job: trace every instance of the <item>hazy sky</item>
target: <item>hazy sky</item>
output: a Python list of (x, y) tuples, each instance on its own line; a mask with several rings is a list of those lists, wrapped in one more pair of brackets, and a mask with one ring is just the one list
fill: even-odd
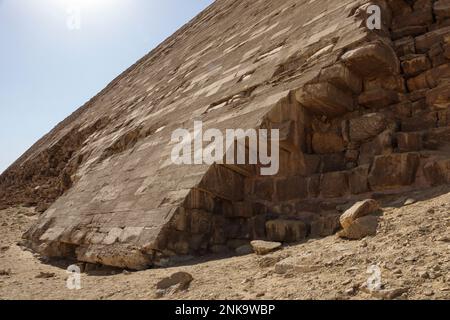
[(214, 1), (210, 0), (0, 0), (0, 173), (41, 137), (67, 116), (105, 87), (109, 82)]

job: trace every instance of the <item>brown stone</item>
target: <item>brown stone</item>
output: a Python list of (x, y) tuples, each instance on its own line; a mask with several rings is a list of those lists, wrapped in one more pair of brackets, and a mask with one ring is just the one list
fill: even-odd
[(305, 239), (307, 235), (307, 228), (304, 222), (300, 221), (290, 220), (271, 220), (266, 223), (266, 229), (267, 237), (270, 241), (287, 242), (297, 242)]
[(442, 79), (450, 77), (450, 64), (445, 64), (429, 70), (415, 77), (408, 80), (407, 85), (410, 91), (414, 91), (424, 89), (437, 87)]
[(439, 0), (435, 2), (434, 5), (433, 9), (435, 14), (438, 18), (450, 18), (450, 1), (448, 0)]
[(362, 82), (361, 78), (354, 73), (343, 64), (336, 64), (321, 70), (319, 80), (321, 83), (326, 81), (332, 83), (336, 87), (342, 90), (349, 90), (355, 94), (361, 93), (362, 89)]
[(425, 54), (420, 54), (422, 55), (409, 55), (402, 58), (402, 60), (401, 65), (404, 73), (408, 76), (415, 76), (429, 69), (431, 69), (431, 63), (428, 58)]
[(317, 154), (323, 154), (338, 153), (344, 151), (345, 149), (344, 141), (341, 135), (335, 132), (331, 131), (332, 132), (316, 132), (313, 134), (312, 143), (313, 151)]
[(402, 132), (403, 133), (398, 133), (396, 134), (397, 144), (399, 152), (403, 152), (418, 151), (422, 150), (423, 146), (423, 142), (422, 135), (421, 133), (415, 132), (408, 133)]
[(410, 132), (426, 130), (437, 127), (437, 123), (438, 121), (436, 112), (431, 112), (424, 114), (420, 115), (410, 118), (403, 119), (401, 123), (401, 130), (405, 132)]
[(380, 134), (374, 139), (361, 145), (358, 163), (361, 165), (366, 165), (372, 163), (374, 157), (378, 155), (390, 154), (393, 150), (392, 145), (392, 132), (388, 129)]
[(282, 244), (278, 242), (272, 242), (257, 240), (251, 242), (251, 247), (252, 245), (253, 249), (257, 255), (265, 255), (277, 250), (281, 248)]
[(442, 160), (430, 161), (429, 163), (425, 164), (423, 169), (426, 179), (431, 186), (435, 186), (442, 185), (450, 183), (450, 160)]
[(340, 222), (341, 226), (345, 229), (350, 227), (356, 220), (362, 217), (375, 213), (380, 210), (380, 206), (378, 202), (372, 199), (361, 201), (356, 203), (349, 209), (340, 217)]
[(350, 51), (344, 54), (341, 59), (352, 71), (365, 78), (373, 78), (385, 75), (398, 74), (399, 72), (399, 61), (393, 49), (389, 46), (381, 42), (375, 42)]
[(336, 87), (329, 82), (322, 83), (308, 84), (296, 92), (297, 101), (314, 114), (320, 115), (324, 115), (328, 117), (334, 117), (353, 110), (354, 106), (354, 103), (352, 95)]
[(369, 108), (378, 109), (384, 108), (391, 105), (399, 102), (400, 100), (399, 94), (395, 91), (383, 89), (376, 89), (364, 92), (360, 95), (358, 99), (358, 103)]
[(364, 193), (369, 192), (368, 178), (369, 170), (369, 166), (367, 165), (365, 166), (360, 166), (350, 171), (349, 172), (348, 176), (350, 192), (352, 194), (360, 194)]
[(306, 198), (308, 194), (307, 187), (307, 180), (303, 177), (293, 176), (295, 177), (290, 177), (277, 180), (276, 184), (277, 192), (277, 196), (279, 201), (287, 201), (297, 199), (302, 199)]
[(380, 133), (386, 128), (387, 124), (386, 118), (383, 114), (377, 113), (370, 113), (372, 114), (367, 114), (361, 117), (349, 120), (349, 137), (352, 142), (362, 142), (366, 140), (370, 139), (376, 136)]
[(341, 197), (347, 194), (349, 190), (348, 184), (348, 180), (346, 172), (331, 172), (322, 175), (321, 180), (321, 193), (323, 197), (328, 198), (336, 198)]
[(450, 105), (450, 80), (448, 81), (442, 83), (442, 84), (435, 88), (428, 91), (426, 95), (426, 99), (427, 105), (431, 108), (435, 110), (443, 109), (447, 109)]
[(352, 240), (359, 240), (364, 238), (368, 236), (375, 236), (377, 231), (378, 223), (378, 217), (374, 216), (366, 216), (361, 218), (357, 219), (347, 228), (339, 232), (338, 235), (339, 237)]
[(419, 165), (420, 159), (419, 154), (415, 153), (406, 153), (402, 154), (395, 154), (379, 156), (376, 156), (371, 170), (369, 174), (369, 183), (372, 190), (382, 190), (411, 185), (415, 180), (415, 176)]
[(415, 45), (414, 38), (411, 36), (407, 37), (405, 37), (395, 41), (394, 43), (394, 47), (396, 52), (399, 57), (404, 56), (410, 54), (414, 54), (415, 52)]

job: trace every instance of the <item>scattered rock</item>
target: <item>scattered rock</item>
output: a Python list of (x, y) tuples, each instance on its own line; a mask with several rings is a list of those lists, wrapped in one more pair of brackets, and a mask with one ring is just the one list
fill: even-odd
[(158, 296), (162, 296), (168, 293), (174, 293), (186, 290), (188, 289), (191, 282), (192, 282), (193, 278), (189, 273), (183, 272), (178, 272), (173, 274), (169, 277), (163, 279), (157, 283), (156, 287)]
[(426, 296), (429, 297), (434, 295), (434, 291), (430, 290), (426, 290), (422, 293)]
[(373, 290), (369, 290), (370, 293), (373, 297), (385, 300), (390, 300), (395, 299), (408, 292), (410, 290), (407, 288), (400, 288), (396, 289), (391, 289)]
[(289, 272), (308, 273), (313, 272), (318, 270), (322, 267), (321, 266), (313, 264), (305, 263), (301, 257), (290, 257), (288, 258), (283, 260), (277, 263), (276, 263), (275, 267), (274, 272), (278, 274), (285, 274)]
[(10, 276), (12, 273), (11, 269), (4, 269), (0, 270), (0, 276)]
[(286, 256), (279, 256), (269, 255), (271, 256), (266, 256), (258, 258), (257, 262), (260, 268), (268, 268), (273, 266), (280, 261), (286, 258)]
[(416, 203), (416, 200), (412, 198), (407, 199), (404, 203), (404, 206), (408, 206), (413, 204)]
[(375, 236), (377, 231), (378, 223), (378, 217), (374, 216), (366, 216), (356, 220), (347, 228), (338, 232), (338, 236), (345, 239), (356, 240), (362, 239), (368, 236)]
[(377, 201), (372, 199), (362, 201), (358, 202), (349, 209), (340, 217), (340, 221), (341, 225), (344, 229), (349, 228), (357, 219), (371, 214), (376, 212), (380, 210), (380, 206)]
[(278, 242), (271, 242), (265, 241), (257, 240), (251, 242), (251, 245), (254, 251), (257, 255), (265, 255), (281, 248), (282, 244)]
[(41, 279), (47, 279), (55, 277), (55, 273), (49, 272), (41, 272), (34, 278)]

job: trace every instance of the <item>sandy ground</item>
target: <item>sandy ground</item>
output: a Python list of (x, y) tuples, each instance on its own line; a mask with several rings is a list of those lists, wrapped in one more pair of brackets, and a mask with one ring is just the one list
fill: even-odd
[[(384, 292), (397, 292), (396, 299), (450, 299), (450, 193), (431, 198), (417, 194), (411, 196), (418, 201), (411, 205), (403, 205), (405, 198), (399, 199), (385, 207), (377, 235), (360, 241), (346, 241), (333, 236), (288, 247), (264, 257), (253, 255), (227, 258), (211, 257), (195, 260), (188, 265), (165, 269), (155, 269), (139, 272), (130, 272), (119, 270), (92, 270), (81, 275), (81, 290), (69, 290), (66, 286), (67, 273), (65, 268), (71, 263), (66, 261), (43, 261), (31, 252), (25, 250), (18, 244), (24, 231), (38, 218), (31, 208), (11, 208), (0, 211), (0, 299), (243, 299), (375, 299), (388, 297), (365, 290), (364, 286), (372, 275), (367, 273), (368, 268), (375, 265), (379, 267)], [(158, 281), (178, 271), (189, 272), (194, 278), (187, 291), (158, 296), (155, 286)], [(279, 260), (294, 256), (302, 268), (282, 274), (276, 272), (275, 265)], [(429, 198), (420, 202), (419, 197)]]

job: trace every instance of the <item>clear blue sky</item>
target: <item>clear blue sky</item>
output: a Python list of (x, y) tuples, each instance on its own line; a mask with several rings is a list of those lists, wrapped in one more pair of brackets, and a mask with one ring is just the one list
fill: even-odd
[(4, 170), (36, 141), (72, 112), (82, 105), (108, 84), (114, 78), (214, 1), (210, 0), (0, 0), (0, 173)]

